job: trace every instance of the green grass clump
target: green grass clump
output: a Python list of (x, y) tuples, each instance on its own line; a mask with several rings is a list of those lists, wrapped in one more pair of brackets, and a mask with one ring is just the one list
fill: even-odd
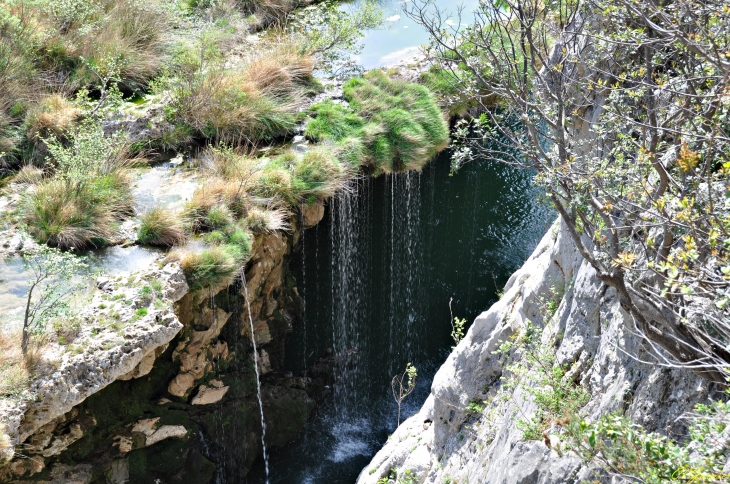
[(31, 235), (39, 242), (64, 249), (103, 245), (118, 233), (118, 223), (133, 212), (133, 199), (127, 178), (123, 174), (116, 172), (94, 179), (86, 185), (79, 186), (62, 179), (52, 179), (36, 185), (33, 191), (26, 195), (22, 210), (22, 219)]
[(295, 189), (298, 197), (312, 195), (323, 198), (331, 196), (346, 183), (350, 176), (350, 171), (338, 161), (332, 147), (325, 145), (313, 149), (307, 152), (303, 156), (293, 168)]
[(186, 237), (185, 232), (176, 214), (160, 207), (156, 207), (143, 214), (138, 232), (138, 241), (143, 244), (156, 246), (169, 247), (180, 244), (185, 241)]
[(231, 284), (240, 270), (242, 253), (241, 249), (236, 246), (222, 245), (211, 247), (197, 253), (186, 254), (180, 262), (191, 290), (197, 290), (209, 287)]
[(313, 106), (312, 113), (315, 117), (307, 126), (306, 135), (315, 141), (329, 140), (338, 143), (337, 154), (346, 165), (354, 167), (365, 166), (371, 167), (376, 174), (422, 168), (434, 155), (448, 146), (449, 132), (447, 123), (432, 93), (425, 86), (392, 79), (382, 70), (368, 72), (363, 78), (350, 79), (343, 87), (344, 96), (351, 105), (347, 108), (328, 101)]
[(233, 223), (233, 215), (229, 209), (224, 205), (214, 205), (208, 212), (205, 218), (205, 222), (208, 227), (215, 230), (227, 227)]
[(231, 245), (239, 247), (241, 251), (244, 255), (245, 258), (250, 254), (251, 250), (251, 234), (244, 230), (239, 228), (232, 232), (228, 237), (228, 241)]
[(312, 107), (312, 113), (315, 117), (307, 124), (306, 131), (307, 136), (315, 141), (330, 139), (340, 140), (357, 134), (364, 124), (364, 119), (350, 110), (328, 99)]

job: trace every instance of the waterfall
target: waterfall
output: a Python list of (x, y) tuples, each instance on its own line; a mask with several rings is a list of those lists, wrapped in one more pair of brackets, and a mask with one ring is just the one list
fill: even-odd
[(249, 297), (247, 286), (247, 282), (243, 270), (241, 273), (247, 309), (251, 332), (251, 339), (253, 347), (254, 359), (254, 364), (257, 386), (257, 395), (260, 413), (262, 432), (261, 440), (263, 449), (263, 455), (265, 463), (266, 480), (266, 484), (269, 484), (269, 464), (267, 450), (265, 441), (266, 427), (263, 410), (261, 386), (259, 370), (258, 354), (255, 339), (253, 321), (251, 313)]

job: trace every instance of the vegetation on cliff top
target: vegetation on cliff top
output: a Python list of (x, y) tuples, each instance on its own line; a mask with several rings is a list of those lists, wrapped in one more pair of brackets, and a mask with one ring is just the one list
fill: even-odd
[(395, 171), (421, 169), (434, 155), (448, 146), (449, 140), (448, 125), (432, 93), (425, 86), (398, 80), (380, 70), (368, 72), (363, 78), (348, 80), (343, 87), (344, 96), (350, 105), (346, 107), (327, 101), (311, 107), (315, 118), (307, 124), (306, 135), (315, 141), (328, 140), (337, 142), (342, 159), (355, 167), (366, 166), (376, 174)]

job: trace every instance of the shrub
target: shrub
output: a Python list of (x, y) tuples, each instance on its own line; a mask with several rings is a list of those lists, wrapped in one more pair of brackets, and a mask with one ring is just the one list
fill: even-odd
[(218, 286), (223, 284), (228, 285), (232, 283), (239, 271), (241, 261), (237, 259), (240, 253), (232, 253), (231, 249), (226, 246), (216, 246), (205, 249), (198, 253), (189, 253), (184, 255), (181, 260), (181, 265), (191, 290), (197, 290), (208, 287)]
[(144, 214), (141, 219), (141, 223), (138, 232), (138, 239), (140, 243), (145, 244), (158, 246), (169, 247), (183, 243), (186, 238), (182, 225), (174, 212), (159, 207), (155, 207)]

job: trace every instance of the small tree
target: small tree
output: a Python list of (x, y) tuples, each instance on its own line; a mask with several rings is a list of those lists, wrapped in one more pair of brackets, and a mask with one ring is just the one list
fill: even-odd
[(398, 406), (398, 410), (397, 425), (400, 425), (401, 406), (404, 399), (413, 392), (415, 388), (417, 373), (417, 368), (410, 363), (407, 363), (405, 370), (402, 374), (394, 376), (391, 383), (392, 390), (394, 398)]
[(28, 289), (23, 324), (23, 332), (21, 346), (23, 353), (26, 352), (31, 332), (42, 330), (46, 322), (64, 312), (69, 306), (68, 297), (83, 285), (80, 281), (73, 278), (87, 270), (88, 265), (72, 253), (66, 253), (54, 248), (42, 246), (37, 251), (23, 256), (25, 268), (31, 273), (28, 283)]
[[(458, 75), (452, 76), (461, 92), (474, 95), (482, 115), (473, 122), (457, 124), (454, 169), (475, 155), (536, 170), (536, 183), (544, 189), (583, 259), (593, 267), (598, 279), (615, 290), (618, 301), (664, 365), (689, 367), (709, 380), (724, 383), (730, 373), (730, 206), (727, 202), (730, 173), (730, 137), (727, 120), (730, 109), (730, 63), (726, 57), (730, 43), (730, 12), (725, 1), (716, 0), (658, 3), (645, 0), (600, 0), (544, 2), (540, 0), (480, 1), (469, 28), (460, 23), (462, 10), (452, 13), (434, 8), (429, 0), (415, 0), (406, 5), (406, 14), (429, 31), (432, 41), (431, 56)], [(499, 98), (498, 108), (485, 102)]]

